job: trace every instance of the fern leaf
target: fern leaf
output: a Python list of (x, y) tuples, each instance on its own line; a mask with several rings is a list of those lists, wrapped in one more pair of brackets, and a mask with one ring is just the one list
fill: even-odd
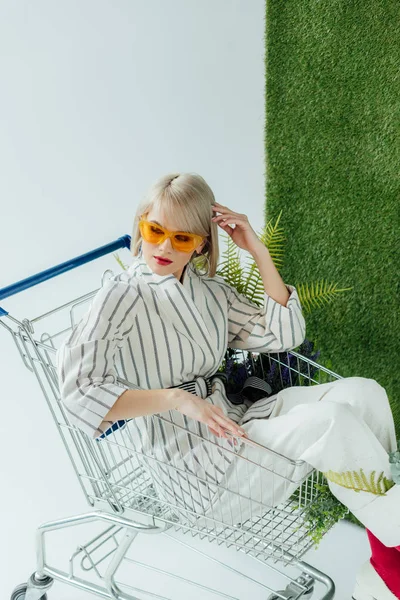
[(294, 284), (298, 292), (300, 302), (304, 312), (310, 312), (313, 307), (321, 307), (325, 304), (334, 300), (337, 296), (337, 295), (350, 290), (354, 288), (338, 288), (338, 284), (334, 283), (328, 283), (328, 281), (321, 280), (320, 282), (311, 282), (311, 284), (304, 283)]
[(242, 279), (242, 273), (243, 269), (240, 258), (240, 248), (237, 247), (229, 236), (225, 236), (227, 243), (226, 248), (222, 254), (223, 259), (218, 266), (217, 274), (222, 276), (227, 282), (229, 284), (235, 287), (239, 292), (243, 286)]
[[(356, 485), (356, 486), (360, 491), (362, 488), (362, 479), (360, 475), (356, 472), (354, 472), (354, 477)], [(373, 478), (373, 474), (376, 472), (372, 472), (371, 475)]]
[(372, 493), (377, 494), (377, 487), (375, 482), (373, 481), (371, 486), (363, 470), (364, 469), (360, 469), (361, 476), (365, 491), (368, 491)]
[(243, 288), (243, 293), (253, 302), (257, 304), (262, 304), (264, 297), (264, 291), (263, 282), (257, 265), (254, 260), (245, 270), (246, 277)]
[(114, 256), (114, 257), (123, 270), (126, 270), (128, 268), (126, 264), (125, 266), (118, 254), (117, 253), (112, 255)]
[(379, 490), (383, 490), (384, 489), (384, 485), (383, 480), (384, 474), (382, 471), (379, 476), (377, 482), (377, 486)]
[[(376, 481), (375, 480), (376, 471), (371, 471), (369, 481), (362, 468), (358, 471), (348, 471), (340, 473), (329, 470), (329, 471), (322, 473), (327, 479), (337, 484), (357, 492), (364, 491), (377, 495), (383, 495), (394, 485), (394, 481), (388, 480), (382, 471)], [(381, 487), (380, 483), (383, 483), (383, 490)]]
[(283, 262), (281, 258), (283, 254), (283, 241), (286, 239), (283, 234), (283, 228), (278, 225), (282, 214), (282, 209), (276, 220), (275, 224), (272, 224), (271, 220), (268, 221), (262, 231), (259, 237), (262, 242), (268, 249), (272, 259), (277, 269), (282, 266)]
[(369, 482), (369, 486), (371, 487), (375, 486), (376, 488), (379, 492), (380, 494), (380, 488), (378, 484), (378, 481), (374, 482), (375, 478), (376, 471), (372, 471), (370, 474)]

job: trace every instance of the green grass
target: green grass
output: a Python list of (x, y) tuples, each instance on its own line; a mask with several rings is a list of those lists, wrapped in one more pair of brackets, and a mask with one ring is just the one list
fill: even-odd
[(387, 391), (400, 437), (400, 329), (399, 325), (400, 297), (399, 267), (400, 263), (400, 74), (400, 3), (396, 0), (305, 0), (301, 2), (266, 0), (266, 111), (265, 134), (266, 162), (266, 220), (276, 217), (283, 210), (281, 222), (286, 234), (284, 265), (280, 271), (285, 283), (326, 279), (354, 289), (320, 310), (315, 309), (307, 319), (307, 338), (316, 341), (321, 353), (321, 362), (331, 360), (333, 370), (343, 376), (360, 376), (376, 379)]

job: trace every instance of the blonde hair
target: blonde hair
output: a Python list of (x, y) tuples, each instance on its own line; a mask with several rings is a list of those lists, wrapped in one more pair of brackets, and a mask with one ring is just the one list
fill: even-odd
[(194, 268), (203, 270), (202, 274), (215, 277), (219, 256), (218, 231), (218, 225), (210, 220), (214, 213), (211, 207), (215, 202), (213, 191), (202, 177), (195, 173), (173, 173), (162, 176), (152, 185), (139, 205), (135, 215), (130, 249), (133, 256), (138, 256), (140, 245), (142, 240), (138, 224), (141, 216), (149, 212), (154, 208), (171, 215), (178, 230), (195, 233), (202, 236), (208, 236), (200, 254), (194, 253), (190, 261)]

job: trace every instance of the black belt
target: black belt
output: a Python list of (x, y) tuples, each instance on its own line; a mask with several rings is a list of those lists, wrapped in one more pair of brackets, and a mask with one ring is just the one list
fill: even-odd
[(216, 376), (216, 374), (209, 377), (205, 378), (201, 376), (196, 377), (196, 379), (188, 382), (184, 382), (180, 384), (175, 386), (171, 386), (173, 389), (178, 388), (184, 389), (204, 399), (212, 393), (212, 386), (211, 382), (212, 378)]
[[(227, 392), (228, 399), (234, 404), (241, 404), (248, 400), (254, 401), (272, 394), (272, 388), (266, 381), (256, 376), (249, 376), (244, 382), (241, 390), (234, 392)], [(218, 372), (207, 378), (200, 376), (189, 382), (184, 382), (172, 388), (182, 388), (204, 399), (212, 393), (212, 387), (211, 380), (215, 377), (219, 377), (223, 380), (226, 388), (228, 381), (228, 377), (226, 373), (222, 372)]]

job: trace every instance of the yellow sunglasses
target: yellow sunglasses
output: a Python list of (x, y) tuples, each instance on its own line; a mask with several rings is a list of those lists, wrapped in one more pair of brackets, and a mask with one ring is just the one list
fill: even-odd
[(139, 222), (139, 229), (144, 240), (153, 244), (161, 244), (166, 238), (171, 238), (171, 243), (174, 249), (178, 251), (190, 252), (196, 248), (202, 241), (205, 237), (193, 233), (177, 231), (170, 231), (158, 224), (148, 221), (142, 216)]

